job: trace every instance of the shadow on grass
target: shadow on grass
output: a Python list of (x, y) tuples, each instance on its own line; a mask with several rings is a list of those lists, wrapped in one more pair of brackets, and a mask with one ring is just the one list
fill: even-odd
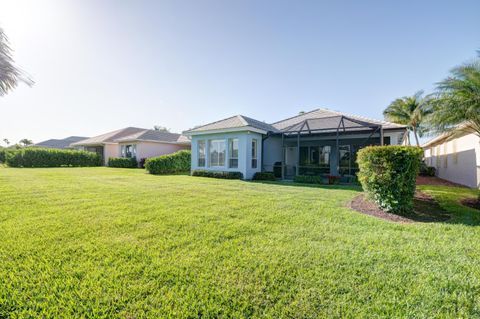
[(354, 191), (361, 192), (362, 190), (361, 186), (357, 185), (348, 184), (340, 184), (334, 185), (318, 184), (298, 183), (291, 181), (252, 181), (250, 182), (254, 183), (283, 186), (293, 187), (314, 188), (328, 189), (337, 190), (349, 190)]

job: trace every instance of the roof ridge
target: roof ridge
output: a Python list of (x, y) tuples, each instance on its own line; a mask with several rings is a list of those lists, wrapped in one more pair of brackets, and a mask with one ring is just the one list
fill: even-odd
[(276, 122), (270, 123), (270, 125), (274, 125), (278, 123), (290, 120), (295, 118), (301, 116), (311, 113), (312, 113), (321, 109), (323, 108), (318, 108), (301, 114), (298, 114), (294, 116), (281, 120), (280, 120)]
[(195, 127), (192, 128), (185, 131), (186, 132), (196, 129), (197, 129), (214, 124), (230, 119), (237, 117), (239, 115), (236, 115), (232, 116), (219, 120), (202, 125)]
[[(235, 116), (239, 119), (240, 119), (240, 120), (243, 124), (247, 126), (249, 125), (247, 120), (245, 118), (246, 116), (240, 114)], [(249, 118), (248, 116), (247, 118)]]

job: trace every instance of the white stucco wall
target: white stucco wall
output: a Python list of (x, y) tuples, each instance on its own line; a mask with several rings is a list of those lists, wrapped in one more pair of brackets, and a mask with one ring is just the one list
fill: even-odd
[[(240, 132), (221, 133), (209, 134), (205, 134), (192, 136), (192, 170), (232, 171), (237, 171), (242, 173), (245, 179), (251, 179), (255, 173), (261, 171), (262, 147), (262, 135), (258, 133), (246, 131)], [(225, 140), (226, 149), (226, 153), (224, 166), (218, 167), (211, 167), (209, 164), (209, 140), (219, 140), (217, 139)], [(233, 138), (237, 138), (239, 146), (238, 147), (238, 168), (229, 168), (228, 165), (229, 154), (228, 145), (228, 140)], [(206, 149), (206, 162), (205, 167), (198, 167), (198, 143), (199, 139), (205, 141)], [(251, 165), (252, 156), (251, 151), (252, 140), (257, 139), (257, 167), (252, 169)]]
[(435, 167), (437, 171), (437, 176), (444, 179), (473, 188), (480, 188), (480, 138), (474, 134), (469, 134), (425, 148), (425, 160), (427, 165)]

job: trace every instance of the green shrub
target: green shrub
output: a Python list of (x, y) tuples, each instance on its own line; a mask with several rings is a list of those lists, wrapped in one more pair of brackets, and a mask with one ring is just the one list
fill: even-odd
[(242, 179), (244, 175), (240, 172), (219, 171), (217, 171), (197, 170), (192, 171), (192, 176), (205, 177), (217, 178), (224, 179)]
[(300, 175), (298, 175), (294, 177), (293, 181), (299, 183), (318, 184), (324, 184), (326, 183), (326, 179), (324, 177), (320, 176)]
[(421, 148), (408, 146), (372, 146), (361, 149), (358, 153), (357, 160), (359, 167), (358, 177), (360, 182), (368, 197), (374, 201), (379, 207), (387, 211), (396, 213), (407, 212), (411, 211), (413, 207), (413, 199), (416, 185), (416, 181), (423, 152)]
[(276, 180), (276, 176), (275, 176), (274, 172), (258, 172), (254, 174), (253, 179), (254, 180), (265, 180), (274, 181)]
[(136, 158), (134, 157), (132, 158), (109, 158), (108, 162), (108, 166), (110, 167), (123, 168), (138, 168), (138, 164)]
[(101, 158), (98, 154), (90, 152), (73, 150), (45, 149), (47, 148), (23, 148), (25, 149), (13, 150), (6, 152), (6, 157), (5, 161), (8, 166), (13, 167), (51, 167), (74, 166), (78, 167), (97, 166), (101, 166), (102, 164)]
[(435, 167), (427, 166), (427, 164), (426, 163), (422, 161), (420, 165), (420, 167), (419, 174), (422, 176), (435, 176), (436, 170), (436, 168)]
[(147, 159), (145, 162), (145, 167), (147, 171), (151, 174), (163, 174), (182, 173), (190, 171), (191, 163), (191, 151), (187, 150), (183, 150), (175, 153)]
[(6, 155), (6, 149), (4, 148), (0, 148), (0, 163), (5, 163)]

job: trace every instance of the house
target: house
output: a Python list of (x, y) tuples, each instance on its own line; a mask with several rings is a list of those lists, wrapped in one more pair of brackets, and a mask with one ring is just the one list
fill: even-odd
[(245, 179), (251, 179), (256, 172), (273, 171), (281, 178), (290, 179), (297, 175), (354, 175), (357, 169), (356, 156), (358, 149), (367, 145), (400, 144), (406, 139), (406, 126), (342, 113), (326, 109), (318, 109), (270, 124), (265, 123), (242, 115), (238, 115), (188, 130), (184, 134), (191, 137), (192, 145), (192, 170), (237, 171), (242, 172)]
[(128, 127), (122, 129), (72, 143), (71, 146), (77, 149), (95, 152), (102, 156), (105, 164), (107, 164), (109, 158), (122, 157), (135, 157), (139, 160), (143, 158), (148, 158), (173, 153), (180, 150), (186, 149), (190, 149), (190, 141), (187, 137), (180, 134), (154, 130), (132, 127)]
[(63, 139), (51, 139), (41, 142), (35, 144), (32, 146), (46, 148), (65, 149), (69, 149), (71, 144), (79, 141), (87, 139), (88, 137), (71, 136)]
[(425, 161), (428, 166), (435, 167), (437, 176), (443, 179), (473, 188), (480, 188), (480, 137), (468, 129), (465, 125), (461, 125), (457, 130), (437, 136), (423, 145)]

